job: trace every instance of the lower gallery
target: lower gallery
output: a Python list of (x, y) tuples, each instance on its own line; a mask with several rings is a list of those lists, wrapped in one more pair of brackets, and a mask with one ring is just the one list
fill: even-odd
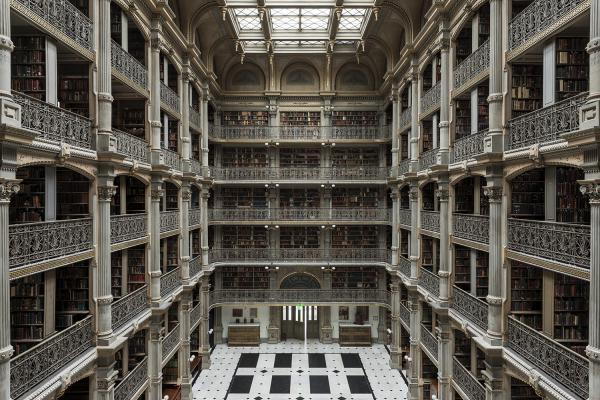
[(202, 400), (217, 399), (538, 400), (600, 400), (600, 0), (311, 0), (294, 2), (279, 0), (0, 0), (0, 400)]

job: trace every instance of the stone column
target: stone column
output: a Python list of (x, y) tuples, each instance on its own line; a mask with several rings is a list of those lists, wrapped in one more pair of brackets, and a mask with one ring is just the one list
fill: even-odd
[(156, 314), (151, 316), (150, 325), (150, 340), (148, 344), (148, 367), (149, 385), (147, 399), (150, 400), (162, 400), (162, 322), (161, 324), (162, 314)]
[(200, 197), (201, 205), (201, 243), (202, 261), (203, 269), (208, 268), (209, 262), (209, 248), (208, 225), (208, 200), (210, 196), (210, 192), (208, 186), (203, 185), (201, 189)]
[(438, 361), (439, 359), (438, 378), (439, 383), (438, 392), (438, 398), (441, 400), (449, 400), (453, 398), (452, 395), (451, 379), (452, 373), (453, 357), (452, 346), (450, 334), (450, 323), (448, 315), (439, 315), (438, 319), (439, 324), (436, 328), (435, 336), (438, 340)]
[(449, 218), (448, 205), (449, 197), (448, 180), (447, 176), (441, 176), (438, 181), (438, 190), (435, 192), (439, 202), (440, 216), (440, 237), (439, 241), (440, 245), (440, 256), (438, 274), (440, 278), (440, 294), (439, 298), (441, 307), (447, 307), (449, 296), (449, 278), (450, 274), (449, 269)]
[(181, 144), (181, 154), (185, 171), (191, 171), (191, 145), (190, 122), (190, 80), (191, 78), (189, 70), (189, 61), (186, 56), (184, 59), (184, 72), (182, 73), (181, 80), (182, 93), (181, 98)]
[(410, 400), (419, 400), (421, 382), (420, 384), (421, 370), (421, 351), (419, 345), (420, 339), (421, 315), (419, 301), (419, 295), (415, 287), (409, 290), (407, 305), (410, 313), (410, 356), (409, 354), (407, 377), (409, 389), (408, 398)]
[(190, 345), (190, 326), (191, 328), (190, 314), (193, 307), (192, 300), (192, 293), (193, 287), (185, 289), (182, 296), (180, 310), (180, 333), (181, 345), (178, 354), (179, 370), (181, 377), (181, 398), (184, 400), (192, 400), (192, 381), (190, 361), (191, 350)]
[[(209, 134), (208, 111), (209, 93), (208, 86), (204, 86), (202, 89), (202, 98), (201, 102), (202, 106), (202, 111), (201, 115), (203, 123), (203, 127), (201, 139), (202, 165), (206, 172), (208, 168), (208, 140)], [(203, 174), (207, 177), (207, 172)]]
[(411, 276), (411, 280), (415, 285), (417, 281), (419, 273), (418, 269), (419, 253), (418, 229), (419, 213), (419, 189), (417, 181), (412, 181), (410, 185), (409, 195), (411, 212), (411, 225), (410, 244), (410, 248)]
[(160, 278), (162, 274), (161, 270), (160, 257), (161, 252), (160, 243), (160, 207), (164, 194), (164, 190), (162, 186), (162, 178), (153, 175), (151, 186), (150, 233), (150, 241), (149, 245), (151, 254), (149, 266), (149, 273), (151, 281), (150, 292), (151, 301), (154, 306), (159, 306), (161, 298), (160, 291)]
[(21, 127), (21, 109), (20, 105), (13, 101), (11, 93), (11, 53), (14, 49), (14, 45), (11, 39), (10, 10), (10, 0), (0, 0), (0, 125), (6, 124), (11, 127)]
[(411, 119), (410, 146), (411, 172), (417, 172), (418, 166), (419, 150), (419, 112), (420, 106), (418, 96), (418, 82), (419, 78), (418, 69), (418, 61), (415, 57), (412, 61), (412, 67), (413, 71), (410, 76), (411, 82)]
[[(14, 352), (10, 339), (10, 328), (11, 324), (10, 315), (10, 294), (9, 271), (9, 241), (6, 239), (0, 241), (0, 398), (5, 399), (10, 399), (10, 359)], [(19, 181), (2, 177), (0, 180), (0, 237), (5, 238), (9, 238), (9, 206), (11, 196), (19, 191)], [(0, 9), (4, 11), (4, 3), (6, 3), (6, 15), (10, 14), (8, 5), (8, 1), (4, 2), (0, 2), (2, 6)], [(0, 52), (0, 56), (4, 55)]]
[(98, 179), (97, 193), (98, 203), (97, 225), (98, 229), (97, 244), (97, 294), (96, 298), (97, 306), (97, 329), (99, 345), (104, 346), (108, 345), (112, 334), (111, 311), (111, 306), (113, 299), (111, 288), (111, 240), (110, 217), (110, 209), (111, 201), (116, 192), (116, 187), (113, 185), (114, 177), (111, 171), (102, 171)]
[[(279, 323), (280, 325), (279, 314), (280, 306), (269, 306), (269, 324), (267, 329), (268, 331), (268, 343), (278, 343), (280, 340), (280, 330)], [(271, 267), (269, 271), (269, 290), (276, 290), (278, 287), (277, 276), (278, 278), (278, 269)]]
[(181, 198), (181, 215), (180, 213), (181, 227), (181, 247), (180, 251), (181, 261), (181, 275), (184, 286), (189, 284), (190, 276), (189, 263), (191, 258), (190, 251), (189, 215), (191, 196), (191, 189), (189, 180), (182, 183)]
[(396, 369), (401, 369), (402, 363), (401, 341), (400, 314), (400, 282), (398, 276), (392, 276), (390, 285), (391, 297), (391, 311), (392, 329), (390, 348), (390, 367)]
[[(320, 317), (322, 318), (321, 331), (321, 342), (325, 344), (329, 344), (333, 343), (333, 328), (331, 322), (331, 306), (323, 306), (319, 307)], [(323, 290), (332, 290), (332, 270), (329, 268), (325, 268), (323, 271)]]
[(448, 164), (449, 158), (449, 141), (450, 97), (450, 71), (449, 48), (449, 39), (442, 38), (440, 43), (441, 65), (441, 79), (440, 110), (439, 137), (440, 137), (438, 154), (437, 158), (439, 164)]
[(98, 27), (95, 29), (98, 35), (97, 64), (98, 105), (97, 120), (98, 125), (97, 148), (97, 152), (107, 152), (112, 150), (111, 146), (112, 120), (112, 101), (113, 103), (111, 80), (112, 80), (111, 53), (110, 12), (111, 0), (100, 0), (98, 3)]
[(392, 142), (392, 167), (397, 167), (399, 164), (399, 133), (398, 129), (400, 112), (398, 90), (397, 86), (393, 83), (392, 88), (391, 98), (393, 103), (392, 106), (392, 124), (391, 128)]
[(210, 349), (208, 328), (209, 324), (209, 295), (210, 287), (208, 274), (201, 278), (200, 287), (200, 294), (201, 314), (199, 327), (200, 331), (199, 335), (200, 345), (200, 354), (202, 358), (202, 369), (208, 369), (210, 366)]
[(162, 126), (160, 108), (161, 104), (160, 97), (160, 53), (162, 30), (161, 21), (157, 18), (152, 19), (151, 34), (151, 50), (149, 76), (150, 82), (150, 101), (151, 105), (150, 112), (151, 136), (152, 164), (159, 164), (163, 163), (163, 158), (161, 150), (161, 130)]
[(392, 200), (392, 241), (391, 245), (392, 257), (392, 268), (397, 268), (399, 263), (399, 224), (400, 202), (400, 191), (397, 186), (392, 188), (390, 196)]
[[(503, 30), (505, 25), (502, 14), (502, 0), (490, 0), (490, 32), (489, 43), (490, 47), (489, 78), (489, 94), (487, 99), (489, 106), (489, 129), (488, 134), (484, 140), (484, 152), (489, 153), (503, 153), (503, 80), (504, 72), (503, 49)], [(590, 72), (590, 84), (592, 75)]]

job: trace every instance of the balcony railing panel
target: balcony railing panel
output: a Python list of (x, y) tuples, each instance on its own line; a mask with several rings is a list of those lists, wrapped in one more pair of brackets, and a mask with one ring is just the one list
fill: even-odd
[(586, 102), (587, 93), (581, 94), (510, 120), (510, 131), (508, 140), (506, 142), (506, 149), (509, 150), (521, 148), (537, 144), (547, 143), (559, 140), (561, 134), (575, 131), (579, 129), (579, 107)]
[(263, 220), (267, 221), (271, 219), (271, 213), (276, 213), (276, 210), (265, 208), (252, 208), (248, 209), (240, 208), (233, 208), (229, 209), (207, 209), (209, 221), (240, 221)]
[(437, 158), (438, 148), (437, 148), (426, 151), (420, 154), (419, 159), (419, 169), (420, 171), (425, 170), (429, 168), (437, 163)]
[(55, 142), (62, 143), (87, 149), (93, 149), (95, 145), (93, 139), (91, 130), (92, 126), (91, 120), (77, 114), (26, 95), (19, 92), (13, 91), (13, 98), (21, 107), (22, 122), (22, 127), (32, 130), (38, 133), (37, 138)]
[(366, 180), (387, 180), (387, 167), (376, 167), (366, 166), (364, 167), (350, 167), (346, 168), (336, 167), (331, 168), (323, 167), (285, 167), (279, 168), (275, 167), (253, 168), (211, 168), (211, 175), (214, 179), (227, 181), (236, 180), (338, 180), (343, 181)]
[(49, 0), (45, 1), (33, 0), (12, 0), (13, 6), (18, 9), (23, 8), (33, 13), (39, 18), (68, 37), (80, 46), (90, 51), (94, 51), (94, 27), (92, 21), (84, 14), (80, 11), (68, 0)]
[(272, 127), (261, 125), (256, 126), (209, 126), (209, 136), (214, 139), (233, 140), (249, 140), (256, 139), (263, 140), (272, 138)]
[(135, 214), (115, 215), (111, 216), (111, 222), (110, 226), (111, 230), (111, 244), (114, 244), (131, 240), (134, 240), (146, 236), (148, 232), (147, 221), (147, 214)]
[(453, 235), (458, 238), (464, 239), (486, 244), (489, 242), (489, 216), (485, 215), (463, 214), (453, 214)]
[(452, 152), (452, 162), (459, 162), (471, 159), (475, 156), (484, 153), (484, 139), (488, 133), (488, 129), (474, 134), (468, 135), (459, 139), (454, 142)]
[(490, 48), (489, 39), (476, 50), (458, 65), (454, 73), (454, 86), (455, 90), (458, 90), (489, 69), (490, 57)]
[(419, 280), (419, 286), (421, 286), (430, 293), (436, 297), (439, 297), (440, 292), (439, 291), (439, 276), (421, 267), (421, 274)]
[(410, 209), (402, 209), (402, 207), (399, 211), (399, 224), (407, 226), (411, 226), (411, 222), (412, 214)]
[(305, 140), (308, 139), (319, 139), (324, 137), (324, 131), (326, 127), (316, 126), (281, 126), (279, 127), (272, 127), (272, 129), (276, 129), (275, 134), (281, 139)]
[(202, 256), (197, 256), (190, 260), (189, 265), (189, 273), (190, 277), (194, 277), (199, 274), (202, 270)]
[(275, 126), (212, 126), (210, 129), (210, 137), (214, 139), (227, 140), (274, 140), (278, 139), (285, 140), (380, 140), (390, 139), (390, 129), (386, 126)]
[(133, 370), (128, 373), (118, 385), (114, 388), (114, 400), (128, 400), (134, 398), (133, 396), (141, 389), (148, 379), (148, 360), (146, 356)]
[(191, 126), (198, 131), (202, 131), (202, 120), (201, 115), (197, 110), (192, 107), (189, 107), (189, 121)]
[(401, 302), (400, 304), (399, 311), (400, 318), (402, 322), (408, 326), (410, 326), (410, 312), (406, 306), (406, 305)]
[(333, 289), (329, 290), (325, 289), (274, 289), (272, 290), (217, 290), (210, 292), (209, 299), (211, 305), (226, 303), (260, 303), (264, 302), (273, 303), (358, 303), (367, 302), (389, 304), (390, 300), (390, 294), (387, 290), (381, 289)]
[(180, 324), (177, 324), (165, 337), (162, 342), (162, 361), (165, 362), (170, 353), (179, 345), (180, 341)]
[(178, 113), (180, 112), (180, 100), (178, 94), (172, 89), (166, 85), (161, 81), (160, 88), (160, 94), (161, 102), (163, 103), (174, 111)]
[(161, 233), (179, 229), (180, 227), (180, 215), (179, 210), (173, 210), (171, 211), (162, 211), (160, 214), (160, 229)]
[(148, 75), (146, 67), (114, 41), (111, 41), (111, 67), (124, 77), (132, 81), (136, 85), (144, 89), (148, 90)]
[(181, 171), (182, 168), (181, 163), (181, 156), (176, 152), (171, 150), (165, 149), (163, 149), (164, 160), (164, 164), (170, 168), (172, 169)]
[(508, 249), (517, 252), (576, 266), (586, 269), (590, 269), (590, 227), (586, 225), (581, 225), (553, 222), (508, 218)]
[(209, 262), (257, 262), (269, 260), (275, 262), (304, 261), (370, 262), (390, 262), (389, 249), (367, 248), (334, 248), (330, 249), (312, 248), (307, 249), (285, 248), (278, 249), (262, 248), (234, 248), (230, 249), (211, 249), (209, 255)]
[(402, 275), (403, 274), (405, 277), (410, 278), (411, 276), (411, 263), (409, 259), (402, 256), (398, 256), (399, 262), (399, 269)]
[(401, 112), (399, 120), (399, 127), (400, 131), (403, 131), (411, 127), (412, 121), (412, 108), (408, 107)]
[(188, 222), (190, 226), (200, 225), (201, 221), (201, 216), (202, 214), (201, 209), (190, 209), (189, 211)]
[(457, 387), (458, 387), (467, 395), (469, 400), (485, 400), (486, 396), (484, 386), (453, 356), (453, 379)]
[(74, 254), (93, 249), (93, 227), (91, 218), (79, 219), (9, 225), (9, 264), (10, 268), (26, 265)]
[(424, 94), (421, 99), (421, 113), (428, 113), (438, 108), (440, 104), (441, 94), (441, 81), (440, 81), (426, 92)]
[(429, 352), (433, 357), (435, 361), (437, 361), (438, 355), (438, 342), (437, 338), (433, 335), (425, 325), (421, 324), (421, 341), (424, 346)]
[(147, 285), (144, 286), (113, 302), (111, 306), (112, 329), (116, 330), (123, 326), (134, 319), (150, 307), (147, 292)]
[(488, 325), (488, 304), (485, 302), (475, 297), (456, 286), (453, 287), (454, 295), (452, 305), (452, 309), (456, 310), (461, 315), (466, 318), (484, 331), (487, 331)]
[(351, 262), (357, 260), (361, 260), (379, 262), (390, 262), (390, 254), (388, 249), (370, 248), (333, 248), (329, 250), (330, 252), (332, 261), (347, 261)]
[(410, 159), (404, 159), (406, 160), (402, 160), (399, 165), (397, 170), (398, 172), (398, 176), (404, 175), (408, 173), (410, 169), (410, 163), (411, 163)]
[(137, 161), (147, 163), (149, 162), (149, 145), (145, 140), (125, 132), (113, 128), (112, 133), (116, 140), (116, 152)]
[(508, 337), (505, 345), (534, 366), (583, 399), (587, 399), (589, 395), (589, 360), (583, 357), (546, 336), (509, 316), (508, 321)]
[(325, 127), (326, 132), (331, 133), (327, 135), (329, 139), (337, 140), (381, 140), (389, 138), (389, 130), (387, 126), (382, 127), (380, 126), (334, 126), (332, 127)]
[(509, 25), (509, 50), (514, 50), (545, 31), (551, 32), (550, 28), (562, 19), (568, 13), (576, 8), (581, 4), (586, 2), (586, 0), (536, 0), (521, 12), (513, 18)]
[(208, 209), (209, 220), (216, 221), (254, 221), (258, 220), (267, 221), (320, 221), (324, 220), (341, 221), (358, 221), (387, 222), (389, 214), (388, 210), (383, 208), (335, 208), (331, 209), (321, 208), (278, 208), (274, 209), (264, 208), (243, 209), (234, 208), (230, 209)]
[(421, 228), (429, 231), (436, 232), (440, 232), (440, 215), (439, 211), (429, 211), (421, 210)]
[(165, 297), (173, 292), (182, 285), (182, 281), (180, 275), (180, 267), (179, 267), (167, 273), (162, 275), (160, 279), (160, 291), (161, 297)]
[(46, 380), (57, 375), (56, 374), (62, 369), (93, 346), (95, 333), (92, 326), (92, 316), (88, 316), (83, 320), (62, 331), (55, 334), (29, 350), (17, 356), (10, 361), (10, 390), (11, 398), (16, 399)]
[(202, 314), (202, 304), (198, 304), (191, 310), (190, 315), (190, 326), (192, 326), (192, 327), (200, 321)]

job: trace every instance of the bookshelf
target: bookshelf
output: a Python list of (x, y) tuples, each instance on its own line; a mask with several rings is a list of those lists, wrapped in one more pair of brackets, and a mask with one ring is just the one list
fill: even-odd
[(526, 172), (516, 177), (512, 182), (511, 209), (511, 216), (514, 217), (532, 219), (543, 219), (545, 215), (545, 201), (544, 197), (545, 189), (545, 171), (543, 167)]
[(12, 196), (9, 211), (9, 219), (11, 224), (17, 223), (38, 222), (43, 221), (45, 217), (45, 166), (29, 166), (31, 167), (18, 168), (16, 172), (16, 178), (21, 180), (21, 188), (19, 192)]
[(360, 248), (379, 248), (378, 232), (379, 233), (378, 227), (374, 226), (347, 226), (337, 226), (332, 232), (332, 248), (349, 248), (353, 249)]
[(422, 120), (422, 153), (434, 149), (433, 136), (433, 120)]
[(511, 385), (511, 389), (510, 398), (514, 400), (540, 400), (543, 398), (536, 394), (534, 389), (529, 385), (511, 376), (510, 381)]
[(589, 299), (589, 283), (578, 279), (561, 274), (555, 272), (554, 277), (554, 338), (560, 343), (585, 356), (585, 348), (588, 343)]
[(178, 247), (178, 236), (171, 236), (161, 240), (161, 246), (162, 250), (161, 255), (161, 264), (163, 267), (163, 273), (167, 273), (175, 269), (179, 266)]
[(454, 334), (454, 355), (457, 359), (465, 368), (470, 369), (471, 361), (471, 340), (466, 337), (464, 333), (458, 330), (453, 330)]
[(136, 24), (128, 15), (128, 52), (137, 60), (142, 64), (146, 66), (146, 42), (142, 34), (136, 25)]
[(455, 198), (455, 212), (458, 213), (472, 214), (474, 211), (474, 178), (469, 177), (462, 180), (456, 184), (454, 192), (458, 195)]
[(422, 204), (423, 210), (428, 211), (433, 211), (435, 207), (435, 191), (437, 187), (437, 183), (429, 183), (423, 187), (422, 192)]
[(82, 175), (70, 169), (60, 167), (56, 169), (56, 197), (57, 219), (85, 218), (89, 216), (89, 180)]
[(487, 99), (489, 95), (489, 87), (487, 84), (478, 86), (477, 96), (478, 102), (478, 122), (477, 131), (480, 132), (489, 128), (489, 108)]
[(167, 124), (167, 138), (168, 142), (166, 148), (171, 151), (178, 152), (178, 147), (179, 125), (179, 121), (171, 118), (167, 118), (168, 123)]
[(487, 180), (483, 177), (479, 177), (479, 214), (482, 215), (489, 215), (489, 200), (487, 196), (485, 196), (485, 191), (484, 189), (487, 185)]
[(489, 3), (485, 3), (478, 11), (478, 15), (479, 19), (478, 24), (478, 41), (479, 45), (483, 44), (489, 37), (490, 33), (490, 12)]
[(90, 378), (84, 378), (71, 384), (60, 397), (61, 400), (89, 400), (91, 391), (90, 387)]
[(436, 239), (426, 236), (422, 236), (421, 255), (421, 266), (427, 270), (435, 273), (437, 268), (436, 267), (437, 261), (440, 257), (437, 257), (437, 253), (439, 246), (437, 246)]
[(456, 65), (459, 65), (466, 58), (472, 53), (472, 41), (471, 37), (472, 31), (471, 24), (466, 24), (462, 29), (456, 41), (456, 46), (455, 50), (456, 58)]
[(282, 148), (280, 151), (280, 167), (319, 167), (320, 165), (321, 156), (320, 149), (316, 148)]
[(196, 257), (200, 255), (201, 255), (201, 237), (200, 232), (201, 234), (201, 229), (196, 229), (192, 231), (191, 232), (191, 236), (192, 254), (192, 258)]
[(11, 60), (12, 81), (11, 84), (12, 90), (18, 91), (43, 101), (46, 101), (46, 40), (45, 36), (24, 35), (22, 36), (11, 36), (15, 47), (12, 53)]
[(269, 119), (268, 112), (264, 111), (223, 111), (221, 118), (222, 125), (227, 126), (267, 126), (269, 123)]
[[(176, 353), (167, 363), (163, 369), (162, 374), (163, 372), (163, 392), (165, 385), (177, 385), (178, 377), (178, 354)], [(173, 397), (169, 397), (170, 399)]]
[(126, 204), (126, 210), (127, 214), (141, 213), (145, 213), (146, 203), (146, 196), (145, 198), (146, 188), (144, 183), (137, 179), (129, 176), (125, 178), (126, 190), (127, 203)]
[(111, 252), (111, 291), (112, 295), (115, 300), (123, 296), (123, 252), (121, 251)]
[(471, 134), (471, 102), (470, 97), (462, 97), (455, 100), (455, 140), (457, 140), (467, 136)]
[(58, 90), (58, 98), (60, 106), (70, 111), (85, 117), (89, 117), (89, 65), (81, 63), (75, 64), (72, 63), (68, 64), (58, 64), (59, 77)]
[(179, 303), (175, 301), (169, 308), (167, 313), (167, 317), (168, 327), (169, 331), (173, 330), (179, 322)]
[(146, 284), (145, 252), (146, 253), (145, 245), (139, 245), (141, 246), (132, 247), (127, 250), (127, 288), (129, 294)]
[(165, 211), (179, 210), (179, 202), (178, 200), (179, 190), (177, 186), (169, 182), (166, 182), (165, 186)]
[(378, 116), (376, 111), (334, 111), (332, 118), (332, 126), (378, 126)]
[(472, 372), (474, 375), (482, 385), (485, 385), (483, 374), (480, 372), (486, 369), (485, 362), (485, 353), (478, 347), (476, 347), (476, 352), (475, 357), (476, 355), (475, 364), (475, 368)]
[(410, 209), (410, 198), (409, 194), (410, 190), (409, 185), (405, 185), (400, 191), (400, 208), (405, 209)]
[(542, 277), (542, 269), (538, 268), (516, 261), (511, 261), (511, 315), (531, 327), (538, 330), (542, 329), (543, 292)]
[(115, 187), (115, 194), (111, 197), (110, 212), (111, 216), (114, 215), (121, 215), (121, 204), (124, 202), (126, 205), (126, 200), (121, 198), (121, 187), (122, 177), (118, 176), (113, 180), (113, 184)]
[(294, 112), (280, 112), (280, 124), (283, 126), (320, 126), (320, 121), (321, 115), (320, 111), (298, 111)]
[(201, 135), (192, 130), (190, 130), (191, 143), (192, 159), (199, 161), (201, 161)]
[(223, 267), (222, 274), (222, 279), (223, 289), (269, 289), (269, 271), (261, 267)]
[(110, 9), (111, 31), (111, 38), (120, 45), (123, 46), (122, 39), (122, 15), (121, 17), (122, 12), (120, 7), (115, 3), (111, 3)]
[(131, 372), (147, 355), (146, 344), (146, 330), (142, 330), (135, 333), (133, 337), (128, 340), (128, 368)]
[(575, 223), (582, 224), (590, 224), (590, 211), (589, 202), (581, 193), (577, 181), (584, 179), (584, 174), (583, 170), (577, 168), (563, 167), (557, 167), (556, 170), (556, 207), (556, 218), (557, 222)]
[(556, 101), (560, 101), (579, 94), (588, 90), (589, 66), (589, 57), (586, 48), (589, 39), (585, 37), (570, 37), (566, 38), (556, 38)]
[(89, 313), (89, 261), (83, 261), (58, 269), (56, 275), (56, 329), (60, 331), (70, 326), (86, 317)]
[(403, 132), (405, 133), (401, 133), (399, 139), (401, 144), (401, 148), (400, 159), (403, 160), (407, 159), (408, 157), (409, 140), (407, 131)]
[(280, 208), (316, 208), (320, 207), (320, 193), (318, 189), (314, 188), (301, 188), (293, 189), (290, 188), (286, 189), (280, 189)]
[(377, 269), (374, 267), (337, 267), (332, 273), (332, 288), (337, 289), (377, 289)]
[(145, 140), (145, 101), (141, 100), (115, 100), (113, 103), (112, 113), (113, 111), (113, 126), (118, 129), (137, 137)]
[(45, 285), (43, 272), (18, 279), (10, 282), (11, 339), (11, 343), (17, 355), (27, 350), (43, 340), (44, 336), (44, 311)]
[(512, 67), (512, 117), (515, 118), (519, 116), (536, 110), (542, 107), (543, 93), (543, 65), (530, 63), (531, 64), (514, 64)]
[(223, 147), (222, 152), (222, 167), (254, 167), (258, 168), (267, 167), (269, 159), (268, 158), (267, 149), (264, 147)]
[(332, 150), (331, 158), (332, 156), (332, 167), (337, 168), (348, 168), (369, 166), (374, 167), (379, 166), (379, 153), (378, 148), (374, 147), (370, 148), (362, 147), (336, 148)]
[(455, 245), (454, 253), (455, 255), (455, 272), (454, 277), (455, 281), (455, 285), (464, 290), (470, 293), (471, 287), (471, 266), (470, 259), (471, 251), (469, 248), (458, 245)]
[(281, 227), (280, 232), (280, 248), (287, 248), (300, 249), (307, 248), (319, 248), (319, 244), (320, 233), (318, 227)]
[(476, 269), (475, 267), (476, 278), (475, 282), (476, 296), (481, 299), (485, 299), (488, 295), (489, 283), (489, 258), (488, 253), (481, 251), (477, 250), (476, 253)]
[(223, 248), (267, 248), (269, 244), (267, 238), (267, 232), (264, 227), (254, 226), (222, 226)]
[(433, 66), (432, 63), (429, 63), (424, 70), (422, 74), (422, 92), (424, 93), (428, 91), (433, 85), (433, 74), (432, 70)]
[(379, 207), (379, 191), (377, 188), (363, 187), (336, 187), (333, 189), (332, 200), (332, 208), (341, 208), (350, 207), (354, 208), (373, 207)]
[(401, 232), (400, 237), (400, 253), (402, 257), (408, 258), (409, 256), (409, 239), (410, 231), (401, 228), (400, 231)]

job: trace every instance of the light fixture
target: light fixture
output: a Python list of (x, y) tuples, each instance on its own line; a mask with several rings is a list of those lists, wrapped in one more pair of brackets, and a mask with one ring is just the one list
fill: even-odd
[(208, 330), (208, 334), (211, 335), (212, 335), (214, 331), (213, 328), (211, 328)]
[(391, 335), (392, 334), (392, 330), (388, 328), (387, 327), (387, 331), (388, 335)]
[(405, 355), (404, 358), (407, 362), (411, 362), (412, 360), (412, 358), (407, 355)]
[(189, 358), (189, 362), (193, 362), (195, 360), (196, 356), (194, 355), (193, 355)]

